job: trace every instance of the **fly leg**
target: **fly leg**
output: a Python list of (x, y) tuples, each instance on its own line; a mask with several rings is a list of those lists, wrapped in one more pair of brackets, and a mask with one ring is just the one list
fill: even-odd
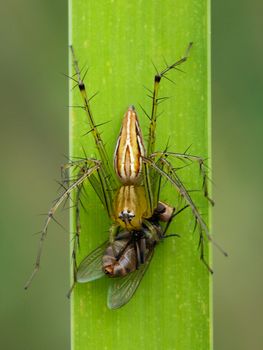
[(160, 230), (158, 225), (154, 225), (148, 220), (144, 219), (143, 222), (144, 227), (145, 225), (145, 229), (143, 229), (143, 231), (145, 235), (146, 239), (148, 239), (152, 241), (153, 242), (158, 242), (160, 239)]
[(139, 238), (134, 240), (134, 247), (136, 254), (136, 269), (138, 270), (140, 267), (140, 265), (145, 263), (147, 253), (146, 242), (146, 238), (144, 237), (139, 237)]
[(147, 250), (146, 245), (146, 238), (140, 238), (138, 243), (139, 247), (139, 252), (140, 264), (144, 264), (146, 259)]
[[(176, 216), (182, 212), (184, 210), (189, 207), (189, 205), (185, 205), (184, 207), (177, 211), (176, 210), (174, 207), (173, 210), (172, 214), (169, 219), (166, 223), (163, 233), (164, 237), (170, 225)], [(178, 236), (177, 234), (174, 235)]]

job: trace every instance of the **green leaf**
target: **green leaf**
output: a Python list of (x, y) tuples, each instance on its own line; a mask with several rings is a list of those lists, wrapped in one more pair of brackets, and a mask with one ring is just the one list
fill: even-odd
[[(81, 67), (90, 67), (85, 80), (89, 96), (99, 91), (98, 95), (90, 102), (96, 124), (112, 121), (100, 128), (108, 153), (112, 157), (123, 114), (129, 105), (135, 105), (146, 142), (148, 130), (148, 119), (140, 108), (140, 103), (149, 114), (152, 105), (144, 86), (152, 90), (155, 71), (152, 62), (160, 70), (165, 67), (165, 61), (171, 64), (183, 55), (190, 41), (194, 43), (189, 59), (182, 67), (184, 73), (175, 70), (168, 76), (176, 85), (164, 79), (161, 83), (160, 96), (172, 97), (160, 105), (159, 111), (165, 111), (158, 119), (156, 148), (163, 151), (169, 138), (169, 151), (183, 152), (191, 145), (191, 153), (205, 158), (209, 155), (210, 135), (210, 107), (209, 2), (202, 0), (126, 1), (116, 0), (86, 1), (82, 0), (70, 3), (70, 41), (73, 45)], [(127, 305), (118, 310), (108, 310), (106, 305), (107, 293), (110, 281), (106, 278), (82, 285), (76, 285), (71, 299), (72, 335), (72, 349), (77, 350), (91, 349), (96, 350), (108, 349), (121, 350), (143, 349), (160, 350), (207, 350), (211, 348), (211, 277), (199, 258), (198, 243), (198, 232), (193, 233), (194, 219), (189, 209), (180, 214), (169, 230), (169, 233), (179, 233), (181, 238), (172, 237), (157, 246), (150, 266), (134, 297)], [(83, 199), (86, 210), (81, 212), (81, 244), (78, 262), (107, 238), (110, 222), (93, 189), (86, 185), (87, 195)], [(70, 115), (70, 155), (83, 157), (83, 146), (87, 156), (98, 157), (91, 135), (82, 136), (89, 130), (85, 114), (80, 108), (72, 108)], [(201, 189), (202, 183), (197, 165), (193, 164), (178, 172), (188, 189)], [(209, 223), (208, 204), (199, 191), (190, 193), (205, 219)], [(174, 206), (178, 206), (178, 196), (171, 186), (163, 185), (161, 199)], [(71, 105), (81, 104), (79, 93), (75, 88), (71, 97)], [(72, 210), (71, 225), (74, 233), (74, 211)], [(206, 243), (206, 257), (209, 249)]]

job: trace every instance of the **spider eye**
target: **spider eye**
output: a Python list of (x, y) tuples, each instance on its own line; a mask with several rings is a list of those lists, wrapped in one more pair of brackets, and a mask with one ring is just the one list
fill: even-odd
[(128, 210), (124, 210), (120, 212), (118, 217), (124, 222), (131, 222), (131, 221), (135, 216), (135, 215), (132, 211)]

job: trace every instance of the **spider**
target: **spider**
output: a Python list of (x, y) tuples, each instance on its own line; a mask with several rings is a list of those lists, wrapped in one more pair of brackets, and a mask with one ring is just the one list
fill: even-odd
[[(204, 258), (204, 237), (212, 241), (207, 225), (201, 215), (188, 190), (179, 176), (172, 163), (176, 159), (186, 162), (196, 162), (199, 166), (203, 181), (203, 194), (213, 206), (214, 202), (208, 195), (207, 174), (204, 158), (187, 152), (181, 153), (172, 152), (167, 150), (159, 151), (155, 150), (157, 114), (158, 106), (163, 100), (158, 94), (160, 83), (163, 77), (170, 80), (166, 75), (172, 70), (176, 69), (187, 61), (192, 44), (190, 43), (183, 57), (171, 65), (167, 65), (161, 72), (157, 72), (154, 78), (154, 85), (151, 98), (152, 102), (151, 114), (148, 116), (150, 120), (147, 149), (145, 146), (136, 110), (133, 104), (128, 108), (123, 118), (121, 129), (118, 137), (114, 154), (114, 168), (116, 176), (115, 177), (100, 133), (93, 117), (90, 105), (90, 101), (93, 96), (89, 98), (72, 45), (70, 46), (75, 73), (71, 78), (78, 86), (83, 102), (83, 106), (100, 159), (86, 157), (65, 164), (62, 168), (63, 172), (69, 169), (74, 169), (76, 176), (63, 184), (64, 190), (49, 211), (42, 232), (35, 264), (33, 272), (25, 286), (26, 290), (39, 269), (43, 246), (49, 224), (57, 210), (64, 201), (68, 199), (73, 192), (75, 193), (76, 219), (76, 232), (73, 247), (74, 282), (75, 283), (78, 270), (76, 259), (77, 250), (79, 245), (80, 225), (80, 212), (81, 194), (84, 184), (89, 182), (102, 203), (112, 223), (109, 229), (109, 242), (113, 248), (120, 232), (140, 232), (147, 227), (147, 233), (155, 242), (159, 241), (158, 225), (152, 223), (151, 219), (160, 202), (162, 180), (166, 180), (172, 186), (192, 212), (195, 224), (199, 229), (200, 258), (211, 273), (212, 270)], [(169, 221), (165, 218), (160, 218), (160, 221)], [(226, 254), (218, 245), (217, 247), (226, 255)]]

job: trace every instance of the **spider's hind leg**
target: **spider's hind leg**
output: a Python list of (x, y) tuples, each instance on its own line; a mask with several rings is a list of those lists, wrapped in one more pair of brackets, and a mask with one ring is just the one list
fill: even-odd
[(213, 274), (213, 270), (212, 269), (207, 262), (204, 256), (204, 237), (202, 231), (200, 231), (199, 236), (199, 240), (200, 254), (200, 258), (202, 262), (211, 274)]
[(73, 273), (73, 282), (71, 287), (67, 294), (68, 298), (69, 298), (72, 292), (77, 281), (77, 273), (78, 269), (77, 260), (77, 252), (80, 247), (80, 233), (81, 229), (80, 218), (80, 207), (83, 206), (81, 199), (81, 192), (83, 188), (83, 184), (81, 184), (77, 189), (76, 193), (75, 206), (75, 231), (73, 239), (72, 248), (72, 253)]
[(159, 151), (151, 154), (150, 157), (152, 159), (158, 158), (159, 161), (162, 161), (162, 159), (178, 159), (184, 162), (188, 161), (192, 163), (195, 163), (199, 165), (200, 173), (202, 177), (202, 188), (204, 196), (210, 203), (213, 207), (215, 203), (213, 200), (209, 195), (208, 190), (208, 180), (209, 180), (207, 172), (205, 163), (205, 159), (203, 157), (185, 153), (180, 153), (164, 151), (164, 152)]
[(41, 237), (40, 237), (38, 249), (33, 271), (26, 284), (24, 288), (28, 289), (33, 279), (39, 270), (40, 264), (43, 248), (44, 242), (46, 238), (49, 225), (55, 214), (57, 210), (65, 200), (69, 197), (71, 193), (96, 171), (100, 168), (100, 162), (96, 161), (93, 166), (88, 169), (85, 169), (81, 175), (77, 179), (77, 180), (70, 184), (57, 199), (49, 210), (46, 219), (44, 226), (41, 232)]

